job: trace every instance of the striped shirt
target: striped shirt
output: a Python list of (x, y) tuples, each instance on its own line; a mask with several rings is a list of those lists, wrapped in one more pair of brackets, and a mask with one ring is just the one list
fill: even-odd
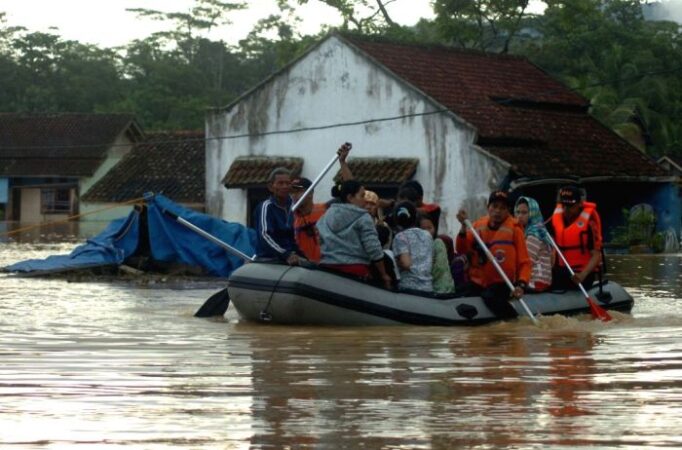
[(552, 279), (552, 274), (551, 255), (552, 251), (549, 245), (532, 235), (527, 237), (526, 244), (531, 263), (531, 276), (528, 285), (531, 288), (539, 291), (547, 289), (551, 285)]

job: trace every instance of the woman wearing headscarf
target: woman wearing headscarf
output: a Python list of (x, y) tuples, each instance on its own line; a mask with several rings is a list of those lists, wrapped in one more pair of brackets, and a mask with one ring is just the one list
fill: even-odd
[(531, 271), (531, 275), (528, 287), (537, 292), (547, 290), (550, 286), (552, 282), (552, 269), (554, 256), (553, 249), (538, 203), (532, 198), (523, 196), (518, 198), (514, 210), (515, 216), (519, 225), (523, 227), (529, 256), (532, 264)]

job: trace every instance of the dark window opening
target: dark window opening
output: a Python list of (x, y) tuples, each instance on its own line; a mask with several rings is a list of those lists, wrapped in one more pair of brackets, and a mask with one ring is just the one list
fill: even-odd
[(71, 188), (45, 188), (41, 190), (41, 214), (67, 214), (71, 213)]
[(265, 188), (253, 188), (247, 190), (247, 212), (246, 223), (248, 227), (255, 227), (254, 212), (258, 204), (270, 197), (271, 193)]

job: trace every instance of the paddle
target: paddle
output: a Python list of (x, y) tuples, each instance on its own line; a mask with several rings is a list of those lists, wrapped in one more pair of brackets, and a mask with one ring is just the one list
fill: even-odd
[[(598, 305), (589, 295), (581, 283), (577, 283), (578, 287), (582, 292), (586, 299), (589, 307), (590, 312), (593, 317), (605, 322), (612, 320), (612, 318), (607, 311)], [(552, 237), (547, 232), (547, 235), (552, 245), (568, 270), (571, 276), (575, 275), (574, 271), (568, 263), (558, 246)]]
[[(227, 287), (208, 298), (195, 314), (195, 317), (208, 317), (224, 315), (229, 305), (230, 300)], [(246, 262), (251, 262), (255, 259), (250, 257), (242, 252), (180, 217), (164, 209), (165, 213), (174, 218), (177, 222), (194, 231), (205, 238), (215, 243), (234, 255), (242, 259)], [(334, 157), (312, 183), (312, 184), (292, 207), (292, 213), (298, 208), (307, 195), (311, 192), (324, 176), (339, 159), (338, 151)], [(351, 145), (349, 142), (344, 145), (350, 149)]]
[[(310, 194), (323, 178), (339, 159), (339, 153), (337, 152), (334, 157), (327, 165), (322, 171), (315, 179), (310, 186), (293, 205), (291, 211), (295, 212), (302, 203), (306, 197)], [(348, 143), (345, 143), (344, 146), (348, 147), (348, 151), (352, 148), (352, 144)]]
[[(255, 259), (249, 256), (225, 242), (193, 224), (181, 217), (167, 210), (163, 210), (163, 213), (169, 216), (182, 225), (223, 248), (229, 253), (242, 259), (246, 262), (251, 262)], [(230, 300), (227, 287), (208, 298), (194, 315), (201, 318), (224, 315), (229, 305)]]
[[(497, 261), (488, 248), (482, 240), (474, 228), (471, 222), (467, 218), (464, 222), (469, 229), (481, 248), (482, 248), (488, 258), (492, 263), (499, 274), (503, 279), (508, 287), (513, 293), (514, 287), (513, 285), (505, 273), (499, 265)], [(518, 300), (529, 317), (530, 317), (534, 324), (538, 325), (538, 322), (531, 312), (523, 299), (519, 298)]]

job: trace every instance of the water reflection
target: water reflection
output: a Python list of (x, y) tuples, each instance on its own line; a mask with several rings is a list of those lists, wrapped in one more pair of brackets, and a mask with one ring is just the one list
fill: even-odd
[[(257, 448), (280, 445), (333, 447), (334, 443), (343, 442), (351, 448), (367, 445), (378, 448), (405, 445), (411, 448), (437, 448), (486, 445), (503, 446), (517, 444), (520, 435), (558, 442), (538, 431), (538, 417), (545, 415), (558, 418), (588, 414), (589, 405), (580, 405), (578, 393), (584, 386), (582, 378), (571, 379), (582, 373), (591, 375), (590, 364), (574, 366), (574, 360), (589, 361), (589, 349), (583, 346), (592, 339), (586, 334), (573, 335), (548, 352), (547, 344), (555, 339), (540, 335), (517, 336), (515, 325), (501, 325), (495, 330), (433, 330), (414, 329), (397, 332), (395, 328), (362, 330), (351, 333), (337, 330), (316, 329), (283, 336), (279, 327), (271, 336), (262, 332), (252, 336), (254, 402), (254, 413), (261, 423), (252, 443)], [(581, 433), (581, 427), (558, 426), (557, 433), (561, 435)], [(563, 402), (571, 403), (563, 410), (557, 405)], [(550, 399), (542, 400), (550, 392)]]
[[(536, 328), (527, 319), (475, 328), (384, 327), (353, 328), (264, 326), (239, 322), (233, 309), (225, 320), (198, 320), (191, 315), (220, 286), (205, 283), (140, 285), (134, 282), (43, 280), (0, 277), (0, 447), (27, 448), (263, 449), (268, 448), (610, 448), (635, 446), (646, 448), (682, 446), (678, 430), (682, 424), (682, 327), (679, 257), (612, 258), (613, 277), (636, 292), (637, 302), (632, 315), (616, 314), (614, 323), (595, 322), (588, 317), (544, 317)], [(68, 249), (70, 244), (14, 244), (0, 246), (0, 265)]]

